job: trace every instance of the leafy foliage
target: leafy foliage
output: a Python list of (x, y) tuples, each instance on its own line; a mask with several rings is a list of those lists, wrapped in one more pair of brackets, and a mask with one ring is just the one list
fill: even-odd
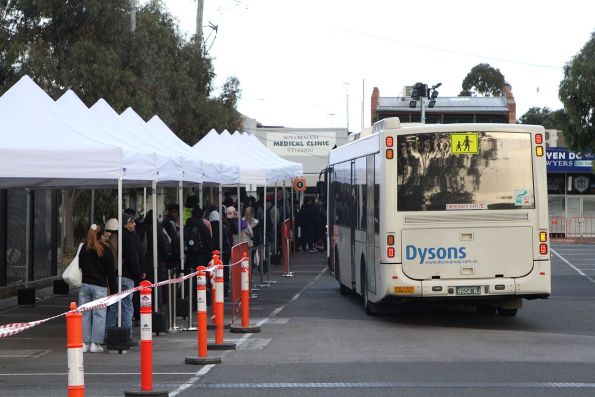
[(463, 81), (462, 86), (463, 89), (459, 95), (460, 96), (500, 96), (502, 93), (502, 89), (506, 81), (499, 69), (494, 68), (488, 64), (481, 63), (472, 68)]
[(214, 72), (211, 60), (192, 39), (185, 40), (171, 15), (165, 10), (161, 0), (152, 0), (137, 11), (136, 31), (130, 32), (130, 12), (132, 5), (131, 0), (0, 0), (0, 92), (4, 92), (24, 74), (28, 74), (55, 99), (70, 87), (89, 107), (102, 97), (117, 111), (121, 112), (130, 106), (146, 120), (157, 114), (188, 144), (195, 144), (210, 128), (235, 130), (241, 128), (241, 118), (235, 107), (240, 94), (239, 82), (234, 76), (224, 85), (222, 97), (212, 97)]
[(595, 32), (593, 32), (590, 39), (581, 50), (564, 68), (564, 77), (560, 84), (559, 97), (565, 107), (566, 115), (562, 121), (565, 140), (572, 149), (578, 151), (592, 151), (595, 147), (595, 128), (593, 124), (595, 116)]
[[(172, 16), (166, 12), (161, 0), (151, 0), (137, 11), (135, 32), (131, 32), (130, 13), (132, 6), (132, 0), (0, 0), (0, 95), (8, 89), (26, 73), (55, 99), (71, 88), (89, 107), (102, 97), (117, 111), (121, 112), (130, 106), (146, 121), (156, 114), (185, 142), (192, 145), (212, 128), (233, 130), (241, 128), (241, 116), (235, 108), (240, 94), (239, 81), (234, 77), (228, 79), (219, 98), (213, 95), (213, 81), (215, 74), (211, 59), (193, 39), (187, 40), (182, 36)], [(89, 226), (89, 190), (69, 191), (63, 209), (71, 216), (66, 225), (66, 250), (73, 246), (73, 231), (79, 241)], [(96, 217), (117, 216), (114, 203), (113, 191), (96, 191)]]
[(553, 111), (546, 107), (542, 108), (536, 107), (532, 107), (524, 114), (519, 118), (518, 123), (524, 124), (541, 125), (546, 129), (560, 129), (561, 124), (564, 116), (562, 109)]

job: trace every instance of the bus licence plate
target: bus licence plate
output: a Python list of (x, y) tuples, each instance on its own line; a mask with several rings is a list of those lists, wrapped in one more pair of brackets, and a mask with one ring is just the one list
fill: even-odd
[(479, 295), (481, 294), (481, 290), (480, 286), (459, 286), (461, 287), (456, 287), (456, 294), (459, 295)]

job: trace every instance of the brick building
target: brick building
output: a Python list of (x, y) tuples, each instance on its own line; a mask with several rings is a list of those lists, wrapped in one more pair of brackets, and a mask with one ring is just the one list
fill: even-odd
[[(425, 107), (426, 123), (433, 124), (468, 123), (472, 122), (483, 123), (516, 123), (516, 103), (509, 84), (503, 87), (503, 96), (495, 97), (438, 97), (433, 108)], [(403, 96), (397, 97), (381, 97), (378, 87), (374, 87), (371, 99), (371, 124), (388, 117), (399, 117), (401, 122), (420, 122), (421, 114), (419, 103), (416, 108), (409, 108), (410, 98), (406, 89)]]

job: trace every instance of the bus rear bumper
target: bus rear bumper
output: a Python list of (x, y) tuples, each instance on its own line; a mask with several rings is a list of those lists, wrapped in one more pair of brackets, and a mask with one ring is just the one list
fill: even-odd
[(475, 279), (471, 278), (461, 279), (447, 279), (415, 280), (407, 278), (403, 273), (399, 274), (387, 291), (390, 296), (391, 300), (403, 298), (407, 300), (417, 298), (441, 300), (471, 300), (476, 299), (483, 300), (489, 298), (512, 298), (541, 299), (549, 297), (551, 293), (551, 264), (549, 260), (534, 261), (534, 267), (532, 272), (524, 277), (512, 278), (505, 278)]

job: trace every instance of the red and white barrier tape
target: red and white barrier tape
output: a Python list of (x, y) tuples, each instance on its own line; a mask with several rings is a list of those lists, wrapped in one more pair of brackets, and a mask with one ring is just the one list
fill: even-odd
[[(141, 289), (142, 287), (138, 286), (133, 288), (92, 301), (81, 305), (74, 311), (81, 312), (107, 307), (119, 301), (132, 293)], [(24, 323), (15, 323), (0, 325), (0, 338), (12, 336), (41, 324), (62, 316), (73, 311), (68, 311), (45, 319)], [(151, 287), (157, 287), (165, 285), (179, 283), (197, 275), (198, 272), (194, 272), (184, 276), (174, 279), (165, 280), (151, 285)]]

